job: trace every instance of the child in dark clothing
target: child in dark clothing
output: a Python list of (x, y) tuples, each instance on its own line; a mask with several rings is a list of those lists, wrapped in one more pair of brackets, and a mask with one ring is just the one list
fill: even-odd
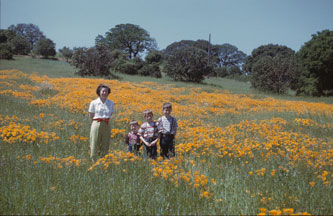
[(138, 128), (139, 126), (137, 121), (131, 121), (130, 123), (130, 127), (131, 131), (126, 135), (125, 142), (128, 146), (128, 150), (129, 152), (133, 152), (134, 149), (134, 153), (138, 153), (140, 149), (141, 145), (140, 139), (140, 135), (138, 133)]

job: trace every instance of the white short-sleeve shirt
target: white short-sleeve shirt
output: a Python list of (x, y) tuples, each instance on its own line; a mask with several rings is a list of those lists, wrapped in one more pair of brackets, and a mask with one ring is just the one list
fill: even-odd
[(93, 119), (101, 119), (110, 118), (114, 110), (114, 104), (111, 100), (107, 99), (106, 100), (104, 104), (99, 97), (98, 99), (93, 100), (90, 104), (88, 112), (90, 113), (94, 113), (94, 115)]

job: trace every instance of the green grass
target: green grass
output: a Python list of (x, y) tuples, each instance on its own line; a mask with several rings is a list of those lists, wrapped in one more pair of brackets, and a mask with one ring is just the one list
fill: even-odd
[[(332, 202), (332, 185), (325, 187), (314, 173), (319, 171), (300, 162), (296, 167), (288, 166), (288, 160), (272, 156), (271, 161), (264, 161), (261, 155), (261, 150), (257, 150), (254, 158), (210, 157), (195, 158), (190, 151), (184, 158), (195, 161), (195, 167), (189, 164), (182, 168), (189, 170), (198, 170), (217, 181), (217, 185), (210, 185), (215, 195), (212, 199), (200, 199), (200, 192), (181, 181), (176, 188), (170, 181), (153, 177), (150, 162), (145, 160), (132, 163), (123, 162), (119, 165), (111, 165), (106, 171), (100, 167), (88, 172), (91, 164), (88, 153), (88, 141), (73, 142), (69, 139), (74, 135), (89, 137), (90, 124), (87, 116), (54, 107), (42, 107), (31, 105), (25, 100), (0, 94), (1, 107), (0, 112), (2, 116), (18, 117), (17, 122), (40, 131), (56, 133), (59, 139), (51, 143), (36, 142), (32, 144), (21, 142), (7, 143), (0, 136), (0, 215), (10, 214), (39, 215), (45, 214), (58, 215), (64, 214), (87, 215), (115, 214), (120, 215), (236, 215), (244, 214), (253, 215), (259, 213), (259, 208), (264, 207), (268, 209), (291, 207), (297, 212), (304, 211), (317, 215), (333, 215)], [(285, 127), (291, 132), (306, 134), (314, 138), (332, 141), (332, 128), (300, 127), (293, 123), (294, 118), (308, 118), (322, 124), (333, 123), (333, 116), (326, 116), (318, 114), (305, 114), (274, 112), (268, 112), (224, 115), (222, 119), (211, 116), (200, 120), (224, 128), (248, 119), (257, 121), (281, 117), (289, 122)], [(321, 102), (332, 104), (332, 97), (326, 98), (296, 97), (291, 95), (281, 96), (252, 91), (248, 83), (218, 78), (209, 78), (202, 84), (175, 82), (165, 77), (159, 79), (114, 73), (121, 81), (134, 82), (153, 82), (187, 88), (198, 87), (205, 91), (225, 90), (237, 94), (253, 94), (254, 98), (272, 97), (285, 100), (303, 100), (311, 102)], [(0, 60), (0, 70), (9, 69), (17, 69), (27, 73), (35, 73), (52, 77), (74, 77), (75, 69), (67, 63), (50, 60), (32, 59), (25, 57), (17, 57), (12, 61)], [(80, 167), (64, 166), (58, 169), (56, 164), (40, 163), (40, 157), (49, 157), (49, 155), (60, 158), (72, 156), (81, 160)], [(112, 139), (110, 149), (127, 151), (121, 135)], [(51, 89), (37, 92), (39, 98), (46, 98), (58, 93)], [(264, 167), (267, 171), (264, 177), (247, 174)], [(270, 171), (280, 166), (287, 167), (289, 172), (279, 170), (273, 178)], [(31, 80), (22, 78), (16, 84), (33, 84)], [(324, 168), (331, 173), (326, 177), (332, 181), (332, 167), (328, 165)], [(51, 124), (62, 120), (65, 125), (56, 127)], [(111, 124), (116, 128), (122, 128), (113, 118)], [(0, 127), (8, 125), (10, 120), (6, 122), (2, 118)], [(32, 155), (30, 160), (22, 159), (22, 155)], [(259, 200), (271, 198), (265, 205)], [(177, 143), (186, 142), (183, 138), (179, 137)], [(316, 183), (312, 189), (309, 185), (311, 181)], [(41, 118), (39, 113), (45, 113), (45, 117)], [(236, 137), (235, 142), (243, 137)], [(332, 149), (331, 144), (326, 147)], [(70, 121), (76, 122), (74, 126)], [(252, 136), (244, 132), (246, 136)]]
[(46, 75), (53, 78), (56, 77), (75, 77), (74, 72), (75, 74), (76, 68), (67, 63), (62, 61), (42, 59), (35, 59), (28, 56), (14, 56), (14, 60), (0, 60), (0, 70), (16, 69), (29, 74), (35, 73), (39, 75)]

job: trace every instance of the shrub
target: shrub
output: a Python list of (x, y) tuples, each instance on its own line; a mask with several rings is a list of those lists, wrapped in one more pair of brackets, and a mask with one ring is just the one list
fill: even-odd
[(110, 71), (112, 60), (113, 60), (110, 52), (106, 49), (102, 47), (93, 47), (88, 49), (84, 48), (78, 48), (74, 49), (74, 52), (72, 58), (72, 63), (75, 67), (79, 68), (78, 74), (81, 76), (106, 76), (110, 75)]
[(48, 58), (50, 56), (55, 56), (56, 52), (55, 48), (55, 44), (52, 40), (48, 39), (42, 39), (37, 42), (36, 50), (37, 54), (39, 54), (46, 58)]
[(198, 83), (202, 81), (206, 75), (210, 74), (212, 70), (208, 65), (207, 58), (207, 54), (204, 50), (194, 47), (185, 47), (177, 49), (168, 55), (164, 69), (164, 70), (167, 75), (175, 80), (194, 82)]
[(13, 53), (11, 48), (8, 44), (4, 43), (0, 43), (0, 59), (5, 59), (9, 60), (13, 59)]
[(218, 77), (226, 77), (228, 74), (227, 68), (225, 67), (217, 67), (219, 68), (214, 68), (214, 75)]
[(140, 75), (145, 76), (150, 76), (158, 78), (161, 78), (162, 76), (160, 69), (159, 64), (155, 62), (152, 62), (154, 63), (144, 65), (138, 72)]
[(311, 40), (305, 43), (303, 47), (299, 51), (297, 55), (301, 61), (303, 69), (297, 87), (297, 94), (314, 95), (318, 96), (323, 95), (333, 95), (333, 31), (325, 30), (313, 35)]

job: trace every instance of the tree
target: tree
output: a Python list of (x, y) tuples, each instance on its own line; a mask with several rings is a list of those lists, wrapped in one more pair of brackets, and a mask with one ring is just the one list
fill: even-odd
[(10, 44), (12, 48), (13, 52), (13, 54), (23, 55), (27, 55), (30, 51), (30, 45), (29, 41), (25, 38), (21, 36), (17, 35), (11, 41), (10, 39)]
[(8, 30), (0, 29), (0, 43), (8, 43), (16, 36), (15, 32)]
[(48, 58), (50, 56), (55, 56), (56, 52), (55, 48), (55, 44), (52, 40), (48, 39), (42, 39), (37, 42), (36, 49), (37, 54), (41, 55), (46, 58)]
[(251, 83), (253, 87), (260, 90), (273, 92), (278, 94), (282, 94), (286, 92), (290, 86), (292, 79), (293, 70), (295, 69), (294, 64), (295, 64), (293, 58), (289, 58), (281, 55), (277, 55), (273, 57), (269, 56), (264, 56), (257, 61), (253, 66), (253, 72), (251, 78)]
[(66, 62), (69, 62), (69, 59), (71, 59), (73, 55), (73, 50), (65, 46), (61, 49), (59, 49), (59, 51), (61, 54), (66, 60)]
[(111, 75), (110, 70), (113, 59), (110, 51), (104, 47), (102, 46), (97, 46), (88, 49), (83, 47), (79, 48), (75, 48), (73, 53), (72, 60), (72, 65), (79, 69), (78, 74), (81, 76), (107, 76)]
[(203, 50), (192, 46), (180, 48), (176, 50), (167, 57), (165, 66), (164, 70), (167, 75), (175, 80), (195, 82), (201, 82), (204, 78), (204, 76), (209, 74), (212, 70), (207, 63), (207, 53)]
[(0, 43), (0, 59), (5, 59), (9, 60), (13, 59), (13, 53), (11, 48), (9, 44), (5, 43)]
[(295, 58), (295, 52), (291, 49), (285, 46), (268, 44), (268, 45), (261, 46), (252, 51), (252, 54), (246, 58), (246, 62), (243, 66), (247, 72), (251, 74), (251, 83), (252, 87), (262, 90), (266, 91), (270, 91), (275, 93), (282, 94), (290, 87), (293, 82), (299, 71), (297, 62)]
[(19, 35), (25, 38), (29, 41), (30, 45), (30, 49), (33, 49), (35, 45), (36, 45), (38, 41), (45, 38), (44, 34), (42, 33), (37, 25), (31, 24), (17, 24), (16, 26), (14, 25), (9, 26), (8, 29), (16, 33), (16, 35)]
[(264, 45), (257, 48), (252, 51), (251, 55), (246, 58), (245, 61), (245, 65), (244, 63), (243, 68), (247, 73), (251, 74), (253, 65), (261, 58), (265, 56), (269, 56), (273, 57), (279, 54), (283, 56), (292, 56), (296, 53), (293, 50), (285, 46), (280, 45), (268, 44), (269, 45)]
[(182, 40), (178, 42), (175, 42), (167, 46), (166, 49), (164, 49), (162, 53), (166, 57), (172, 54), (177, 50), (183, 48), (193, 46), (191, 47), (195, 47), (204, 50), (207, 54), (208, 55), (208, 47), (211, 47), (210, 51), (211, 57), (212, 58), (211, 62), (213, 62), (216, 60), (214, 59), (217, 55), (217, 51), (215, 46), (211, 45), (208, 41), (204, 40), (199, 40), (195, 41), (191, 40)]
[(112, 50), (117, 49), (121, 50), (127, 53), (130, 59), (135, 57), (139, 54), (146, 51), (152, 50), (157, 48), (156, 41), (150, 37), (149, 33), (144, 29), (137, 25), (131, 24), (121, 24), (114, 27), (110, 29), (110, 31), (105, 33), (105, 37), (98, 35), (95, 40), (95, 43), (100, 45), (102, 44)]
[(303, 69), (299, 81), (297, 85), (297, 94), (314, 95), (318, 96), (323, 95), (333, 95), (333, 31), (323, 30), (322, 32), (318, 32), (312, 35), (312, 39), (304, 44), (297, 54), (297, 55), (301, 62)]
[(245, 62), (246, 56), (245, 52), (239, 51), (237, 47), (227, 43), (224, 44), (220, 45), (216, 45), (214, 46), (217, 51), (216, 50), (218, 61), (218, 63), (217, 61), (219, 67), (223, 67), (223, 66), (228, 68), (232, 66), (237, 66), (239, 67)]
[(159, 51), (153, 50), (151, 51), (146, 55), (145, 60), (146, 63), (150, 64), (155, 62), (156, 63), (160, 63), (162, 59), (162, 55)]

